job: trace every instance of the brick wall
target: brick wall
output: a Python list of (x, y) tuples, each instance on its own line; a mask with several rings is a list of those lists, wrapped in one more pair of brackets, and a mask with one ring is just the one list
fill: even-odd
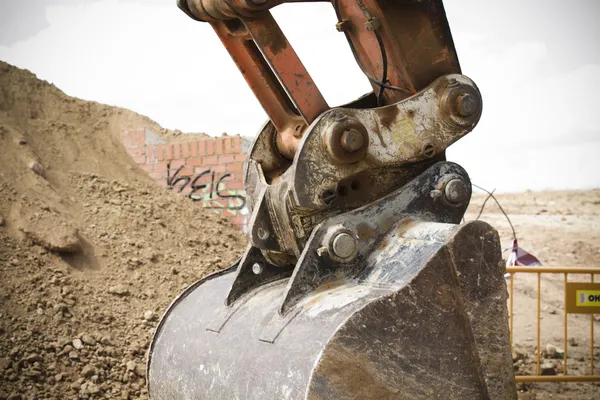
[(128, 152), (141, 169), (145, 170), (156, 183), (188, 197), (198, 205), (211, 210), (230, 220), (237, 227), (245, 231), (248, 214), (242, 180), (242, 169), (249, 143), (247, 139), (238, 136), (202, 137), (195, 140), (166, 142), (163, 138), (146, 129), (125, 131), (122, 135), (122, 142)]

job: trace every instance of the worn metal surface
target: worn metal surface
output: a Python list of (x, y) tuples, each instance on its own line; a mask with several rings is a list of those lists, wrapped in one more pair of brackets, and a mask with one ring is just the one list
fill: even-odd
[[(250, 221), (250, 237), (253, 244), (264, 250), (265, 257), (270, 258), (270, 252), (289, 263), (290, 258), (297, 258), (314, 227), (331, 216), (360, 207), (386, 195), (409, 182), (437, 161), (444, 160), (444, 150), (451, 144), (472, 130), (481, 116), (481, 102), (475, 114), (457, 117), (453, 110), (455, 97), (462, 92), (481, 98), (477, 88), (469, 78), (461, 75), (449, 75), (438, 79), (422, 92), (397, 104), (379, 108), (355, 108), (351, 105), (326, 111), (308, 128), (301, 141), (292, 165), (279, 155), (273, 143), (275, 132), (270, 123), (266, 125), (256, 139), (248, 159), (245, 171), (245, 190), (252, 199), (248, 204), (254, 215)], [(361, 134), (366, 142), (359, 151), (349, 153), (342, 149), (341, 140), (347, 130), (355, 130)], [(258, 239), (254, 221), (269, 228), (274, 238), (270, 245)], [(461, 196), (460, 191), (452, 190), (451, 194)]]
[[(285, 279), (261, 286), (246, 294), (230, 308), (224, 305), (225, 295), (233, 280), (233, 272), (217, 274), (188, 289), (168, 310), (157, 329), (151, 348), (148, 372), (149, 390), (153, 399), (378, 399), (425, 398), (463, 399), (516, 398), (514, 381), (491, 368), (483, 369), (480, 360), (490, 360), (496, 349), (486, 344), (480, 348), (474, 332), (494, 329), (496, 334), (508, 334), (506, 308), (490, 306), (484, 319), (477, 321), (479, 314), (469, 314), (469, 300), (490, 298), (489, 286), (477, 278), (483, 273), (500, 274), (500, 252), (470, 259), (454, 257), (459, 248), (481, 244), (481, 234), (488, 235), (490, 243), (496, 240), (493, 228), (480, 221), (462, 226), (404, 220), (392, 225), (371, 256), (364, 261), (362, 272), (356, 278), (333, 281), (314, 290), (283, 317), (278, 312), (278, 304), (289, 282)], [(506, 388), (499, 398), (487, 382), (495, 382)], [(472, 293), (468, 298), (462, 294), (462, 284), (469, 286)], [(457, 278), (457, 269), (465, 275), (462, 282)]]

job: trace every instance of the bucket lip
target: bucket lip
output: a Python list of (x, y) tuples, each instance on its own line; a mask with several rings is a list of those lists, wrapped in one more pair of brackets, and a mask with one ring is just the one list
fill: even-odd
[(208, 275), (194, 282), (187, 287), (173, 300), (165, 310), (158, 323), (153, 333), (150, 345), (147, 351), (146, 362), (146, 384), (148, 393), (150, 394), (150, 381), (149, 377), (150, 373), (150, 367), (155, 343), (157, 338), (161, 331), (167, 316), (173, 308), (177, 305), (199, 286), (206, 282), (227, 274), (235, 272), (242, 258), (239, 258), (229, 267), (225, 269)]

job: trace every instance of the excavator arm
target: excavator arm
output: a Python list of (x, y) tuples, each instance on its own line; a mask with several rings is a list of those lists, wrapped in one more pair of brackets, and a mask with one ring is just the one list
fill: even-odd
[(210, 23), (269, 117), (255, 139), (244, 167), (244, 183), (251, 215), (248, 228), (249, 245), (238, 263), (189, 287), (171, 306), (159, 324), (149, 352), (148, 371), (149, 393), (155, 399), (279, 399), (516, 398), (507, 320), (506, 293), (498, 234), (491, 226), (479, 221), (460, 224), (471, 197), (471, 184), (465, 169), (445, 160), (445, 149), (475, 128), (482, 111), (482, 96), (473, 81), (462, 74), (441, 0), (331, 0), (337, 17), (336, 28), (345, 35), (355, 59), (374, 90), (349, 104), (333, 108), (326, 101), (269, 11), (281, 3), (300, 2), (275, 0), (178, 0), (178, 7), (195, 20)]

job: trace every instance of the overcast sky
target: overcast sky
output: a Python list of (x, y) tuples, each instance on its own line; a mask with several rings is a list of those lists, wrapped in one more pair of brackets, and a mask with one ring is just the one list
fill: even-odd
[[(476, 129), (449, 149), (448, 158), (461, 164), (468, 170), (474, 183), (502, 191), (600, 187), (600, 112), (598, 99), (600, 88), (600, 0), (502, 0), (445, 0), (445, 7), (463, 71), (477, 83), (484, 96), (484, 114)], [(29, 70), (73, 96), (128, 108), (152, 118), (167, 128), (218, 135), (224, 132), (252, 136), (267, 118), (209, 25), (194, 21), (178, 10), (173, 0), (0, 0), (0, 59)], [(343, 36), (335, 30), (335, 16), (329, 3), (284, 5), (274, 9), (273, 13), (331, 106), (344, 103), (370, 90), (370, 86), (356, 66)]]

